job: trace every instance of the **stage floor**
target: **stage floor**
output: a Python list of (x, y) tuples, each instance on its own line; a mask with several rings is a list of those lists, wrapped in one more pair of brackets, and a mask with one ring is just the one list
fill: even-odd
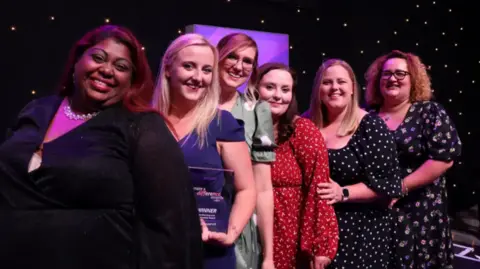
[(454, 268), (465, 269), (479, 269), (480, 267), (480, 247), (477, 246), (476, 245), (474, 249), (472, 246), (466, 246), (455, 243), (454, 245), (455, 253), (455, 261)]

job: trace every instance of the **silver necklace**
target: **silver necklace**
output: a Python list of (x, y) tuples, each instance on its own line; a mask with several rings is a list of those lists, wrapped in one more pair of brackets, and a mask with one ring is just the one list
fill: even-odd
[(64, 113), (67, 117), (68, 118), (72, 120), (88, 120), (96, 116), (99, 112), (96, 112), (84, 114), (78, 114), (72, 111), (70, 104), (66, 104), (64, 107)]

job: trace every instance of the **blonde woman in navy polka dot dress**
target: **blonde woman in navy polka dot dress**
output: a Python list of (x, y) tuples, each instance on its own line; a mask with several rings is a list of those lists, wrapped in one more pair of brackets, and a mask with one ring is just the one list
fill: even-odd
[(370, 114), (359, 108), (358, 101), (359, 89), (352, 69), (345, 61), (334, 59), (323, 62), (317, 73), (312, 94), (310, 110), (303, 115), (312, 119), (322, 133), (328, 150), (330, 173), (330, 182), (319, 184), (318, 191), (321, 198), (327, 200), (329, 204), (333, 204), (338, 221), (340, 238), (338, 252), (329, 268), (341, 269), (345, 268), (350, 269), (391, 269), (389, 263), (393, 252), (391, 248), (393, 244), (392, 229), (392, 215), (387, 203), (390, 199), (401, 196), (401, 183), (398, 171), (398, 161), (393, 137), (389, 132), (384, 122), (376, 114)]
[(426, 70), (420, 59), (415, 55), (398, 51), (394, 51), (379, 58), (370, 66), (366, 76), (368, 81), (367, 94), (367, 101), (384, 120), (395, 137), (400, 164), (403, 183), (403, 191), (406, 196), (395, 203), (394, 207), (399, 211), (397, 239), (396, 245), (400, 260), (396, 268), (453, 268), (453, 251), (451, 234), (447, 212), (447, 200), (446, 181), (444, 173), (453, 165), (453, 161), (461, 154), (461, 143), (454, 125), (444, 109), (440, 104), (430, 101), (432, 93), (430, 80)]

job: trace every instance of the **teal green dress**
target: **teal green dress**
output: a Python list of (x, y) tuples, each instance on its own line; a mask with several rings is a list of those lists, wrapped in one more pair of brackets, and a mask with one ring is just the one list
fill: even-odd
[[(274, 142), (273, 125), (269, 103), (263, 101), (259, 101), (254, 104), (248, 102), (244, 94), (240, 94), (231, 112), (235, 118), (244, 122), (245, 135), (245, 139), (249, 147), (252, 162), (271, 163), (275, 161), (275, 155), (274, 150), (276, 146)], [(238, 239), (235, 244), (236, 264), (236, 269), (255, 269), (260, 268), (261, 256), (262, 250), (260, 244), (260, 240), (256, 223), (256, 214), (254, 214)]]

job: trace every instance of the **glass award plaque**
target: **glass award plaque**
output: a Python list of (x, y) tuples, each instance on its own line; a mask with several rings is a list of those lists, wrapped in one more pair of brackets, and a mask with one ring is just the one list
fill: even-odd
[(234, 174), (233, 170), (213, 168), (203, 167), (189, 167), (196, 199), (198, 211), (200, 218), (203, 219), (210, 231), (227, 233), (232, 199), (233, 201), (233, 176)]

